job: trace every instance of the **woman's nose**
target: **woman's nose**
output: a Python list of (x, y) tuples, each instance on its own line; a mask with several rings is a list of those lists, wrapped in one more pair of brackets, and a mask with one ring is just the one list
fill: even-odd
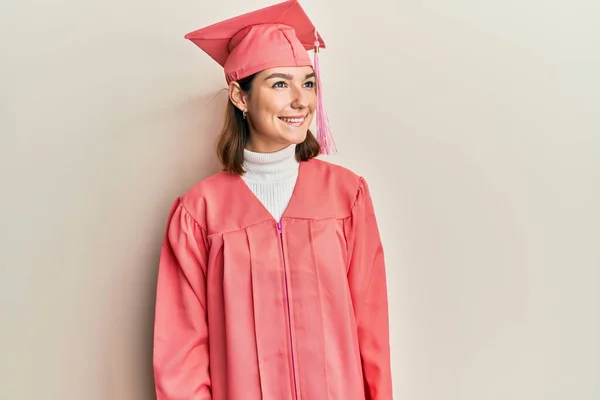
[(307, 108), (309, 104), (308, 95), (305, 90), (304, 90), (297, 88), (293, 89), (293, 96), (292, 107), (296, 109), (300, 109)]

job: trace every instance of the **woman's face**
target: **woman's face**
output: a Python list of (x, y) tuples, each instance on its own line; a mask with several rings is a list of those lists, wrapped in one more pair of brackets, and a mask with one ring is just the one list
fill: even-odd
[(247, 146), (249, 150), (259, 152), (272, 152), (280, 150), (292, 144), (302, 143), (305, 139), (315, 111), (317, 101), (315, 75), (311, 66), (304, 67), (288, 67), (267, 69), (257, 74), (252, 83), (252, 88), (249, 94), (241, 94), (240, 104), (236, 104), (241, 110), (247, 110), (247, 118), (250, 128), (250, 141)]

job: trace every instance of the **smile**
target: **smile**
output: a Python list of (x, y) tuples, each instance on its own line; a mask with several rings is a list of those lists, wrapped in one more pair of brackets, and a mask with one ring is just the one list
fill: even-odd
[(298, 127), (302, 125), (306, 119), (306, 116), (300, 116), (296, 117), (279, 117), (279, 119), (291, 126)]

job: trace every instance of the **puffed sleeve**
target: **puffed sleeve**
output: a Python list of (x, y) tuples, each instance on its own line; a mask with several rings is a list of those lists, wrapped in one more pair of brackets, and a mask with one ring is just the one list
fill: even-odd
[(357, 194), (351, 216), (347, 221), (347, 236), (349, 253), (348, 281), (357, 324), (359, 345), (363, 368), (365, 387), (365, 399), (370, 400), (392, 400), (392, 384), (390, 358), (387, 286), (384, 255), (377, 223), (368, 186), (365, 180), (361, 177)]
[(206, 285), (207, 239), (205, 230), (187, 212), (179, 198), (173, 205), (169, 214), (168, 223), (160, 254), (155, 312), (154, 344), (153, 363), (157, 400), (211, 400), (211, 386), (209, 370), (208, 337), (206, 302)]

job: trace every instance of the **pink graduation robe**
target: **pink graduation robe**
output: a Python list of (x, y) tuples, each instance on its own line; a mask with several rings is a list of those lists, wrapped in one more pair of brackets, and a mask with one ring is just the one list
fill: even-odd
[(171, 210), (160, 259), (155, 318), (154, 363), (157, 400), (392, 400), (386, 279), (383, 252), (369, 189), (365, 181), (346, 169), (314, 158), (301, 164), (294, 193), (280, 223), (276, 222), (240, 177), (220, 172), (202, 181), (175, 202)]

